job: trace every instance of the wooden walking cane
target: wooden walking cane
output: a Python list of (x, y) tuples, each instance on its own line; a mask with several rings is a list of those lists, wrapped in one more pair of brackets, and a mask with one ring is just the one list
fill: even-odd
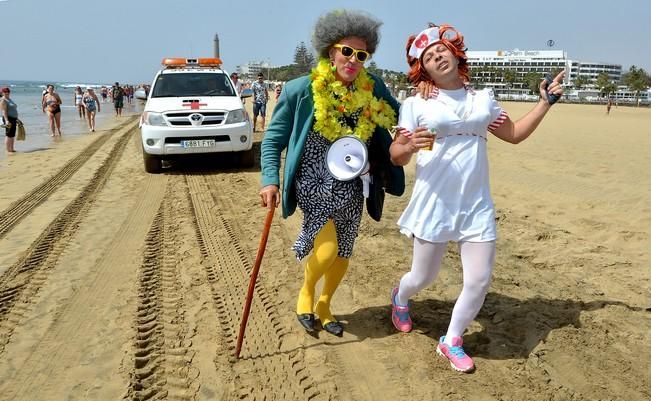
[(267, 240), (275, 210), (275, 205), (271, 205), (268, 211), (264, 224), (264, 226), (254, 266), (251, 275), (244, 307), (242, 319), (236, 345), (235, 357), (239, 359), (240, 352), (247, 323), (253, 296), (253, 294), (259, 270), (266, 247)]

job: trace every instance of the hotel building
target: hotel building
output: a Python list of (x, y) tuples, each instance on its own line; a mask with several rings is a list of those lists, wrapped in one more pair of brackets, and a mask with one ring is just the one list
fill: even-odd
[[(515, 50), (479, 51), (467, 51), (468, 61), (471, 68), (472, 82), (479, 86), (492, 87), (497, 94), (525, 95), (530, 93), (525, 82), (525, 76), (529, 73), (541, 74), (565, 69), (567, 73), (564, 83), (567, 86), (573, 86), (578, 77), (584, 77), (587, 83), (586, 87), (594, 86), (598, 75), (603, 72), (607, 74), (612, 82), (619, 83), (622, 75), (622, 66), (617, 64), (585, 62), (572, 60), (567, 57), (567, 53), (562, 50)], [(502, 74), (494, 72), (498, 70), (510, 70), (516, 73), (512, 87), (508, 88), (508, 83)]]

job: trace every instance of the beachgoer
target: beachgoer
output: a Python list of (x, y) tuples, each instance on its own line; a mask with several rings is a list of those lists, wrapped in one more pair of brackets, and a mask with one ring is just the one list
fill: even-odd
[(550, 108), (553, 101), (547, 94), (563, 95), (561, 84), (564, 72), (557, 75), (550, 84), (543, 80), (539, 86), (541, 99), (531, 111), (514, 123), (495, 99), (491, 89), (475, 90), (469, 86), (468, 66), (463, 36), (449, 25), (436, 26), (431, 24), (428, 28), (407, 40), (407, 59), (410, 69), (408, 75), (413, 85), (428, 81), (433, 87), (431, 93), (424, 98), (419, 94), (406, 99), (401, 108), (396, 139), (391, 146), (391, 158), (395, 164), (406, 165), (413, 155), (417, 154), (415, 180), (411, 199), (398, 222), (401, 232), (413, 239), (413, 255), (411, 269), (391, 292), (392, 322), (399, 331), (408, 332), (413, 328), (408, 307), (408, 300), (419, 291), (431, 284), (438, 274), (448, 241), (458, 242), (463, 272), (463, 287), (453, 309), (450, 323), (444, 336), (440, 337), (436, 352), (447, 358), (454, 369), (465, 372), (474, 370), (474, 363), (462, 348), (464, 331), (476, 316), (483, 304), (491, 279), (495, 253), (496, 230), (494, 206), (490, 195), (487, 150), (487, 131), (503, 141), (516, 144), (526, 139), (536, 128)]
[[(360, 225), (364, 200), (362, 180), (358, 177), (349, 181), (339, 181), (328, 172), (325, 158), (326, 152), (333, 141), (350, 134), (367, 144), (374, 138), (368, 152), (373, 160), (390, 175), (386, 190), (393, 195), (401, 195), (404, 190), (404, 173), (402, 167), (393, 166), (389, 160), (388, 151), (392, 138), (387, 130), (395, 124), (399, 105), (389, 92), (381, 79), (370, 74), (364, 69), (364, 63), (375, 51), (378, 44), (380, 22), (363, 12), (337, 10), (325, 14), (318, 19), (313, 36), (313, 43), (320, 59), (312, 74), (292, 80), (285, 85), (261, 145), (262, 205), (268, 208), (277, 207), (281, 201), (279, 172), (282, 152), (286, 150), (282, 194), (282, 211), (284, 219), (294, 213), (297, 206), (303, 211), (301, 230), (293, 247), (298, 260), (307, 258), (304, 269), (304, 283), (298, 296), (296, 312), (298, 321), (307, 332), (315, 332), (316, 315), (327, 332), (340, 336), (343, 332), (343, 326), (332, 314), (330, 308), (331, 299), (346, 272)], [(315, 286), (323, 276), (324, 280), (321, 294), (315, 305)]]
[(231, 73), (230, 77), (234, 85), (236, 92), (238, 96), (241, 94), (242, 90), (242, 84), (239, 80), (238, 74), (236, 72), (232, 72), (234, 73)]
[(281, 84), (277, 84), (275, 88), (275, 100), (279, 100), (278, 99), (280, 95), (282, 90), (282, 86)]
[(3, 87), (0, 91), (1, 96), (0, 99), (0, 112), (2, 116), (2, 120), (5, 127), (5, 149), (7, 153), (15, 153), (15, 147), (14, 149), (18, 117), (18, 112), (16, 103), (10, 98), (11, 90), (9, 87)]
[(114, 105), (115, 111), (117, 117), (121, 116), (123, 107), (124, 93), (123, 89), (118, 82), (115, 82), (111, 92)]
[(61, 107), (62, 101), (59, 95), (54, 90), (54, 86), (51, 84), (47, 84), (46, 91), (42, 98), (42, 111), (47, 114), (50, 128), (51, 136), (61, 136)]
[(93, 88), (88, 87), (85, 93), (84, 92), (82, 103), (87, 111), (87, 120), (90, 132), (95, 132), (95, 119), (96, 113), (100, 112), (101, 109), (100, 102), (97, 96), (94, 92)]
[(83, 92), (80, 86), (77, 86), (74, 91), (73, 98), (74, 103), (78, 110), (79, 114), (79, 118), (85, 118), (86, 116), (86, 109), (82, 103), (83, 93)]
[(108, 95), (108, 89), (106, 86), (102, 86), (100, 89), (100, 92), (102, 100), (103, 103), (107, 101)]
[(607, 103), (607, 114), (609, 114), (612, 106), (612, 100), (609, 96)]
[(255, 133), (258, 115), (260, 115), (262, 123), (262, 132), (265, 132), (266, 105), (268, 101), (268, 92), (264, 82), (264, 77), (262, 73), (258, 73), (257, 77), (257, 81), (253, 83), (252, 87), (253, 95), (253, 130)]

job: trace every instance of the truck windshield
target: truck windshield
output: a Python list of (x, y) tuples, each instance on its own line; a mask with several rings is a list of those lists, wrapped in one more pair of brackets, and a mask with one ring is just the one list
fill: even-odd
[(226, 74), (216, 73), (170, 73), (166, 74), (160, 74), (155, 82), (152, 94), (153, 98), (162, 97), (203, 96), (236, 96), (235, 91), (230, 82)]

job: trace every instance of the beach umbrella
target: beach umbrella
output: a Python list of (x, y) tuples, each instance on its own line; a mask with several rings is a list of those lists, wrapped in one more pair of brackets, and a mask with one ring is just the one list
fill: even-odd
[(253, 296), (253, 294), (262, 258), (264, 254), (269, 233), (275, 210), (275, 205), (271, 205), (266, 216), (262, 233), (254, 266), (251, 273), (247, 294), (245, 301), (241, 323), (236, 346), (235, 357), (239, 358), (246, 326), (248, 319)]

